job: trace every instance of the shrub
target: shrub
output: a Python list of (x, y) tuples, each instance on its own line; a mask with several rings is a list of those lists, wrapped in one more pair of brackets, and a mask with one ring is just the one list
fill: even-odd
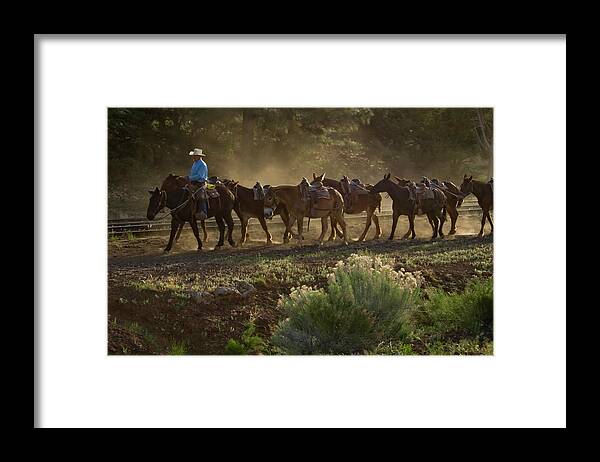
[(260, 354), (265, 348), (265, 342), (260, 336), (255, 335), (256, 327), (252, 319), (245, 324), (245, 329), (241, 336), (240, 342), (234, 339), (230, 339), (225, 346), (225, 353), (232, 355)]
[(426, 332), (444, 336), (457, 335), (469, 337), (477, 337), (482, 336), (492, 338), (493, 324), (493, 284), (492, 279), (475, 279), (466, 288), (464, 292), (448, 294), (439, 289), (431, 289), (427, 292), (428, 300), (410, 314), (414, 324), (425, 328)]
[(338, 262), (324, 289), (315, 289), (304, 286), (292, 290), (289, 296), (282, 298), (279, 303), (287, 318), (277, 325), (271, 341), (281, 352), (289, 354), (351, 354), (374, 348), (383, 341), (402, 339), (406, 333), (405, 313), (418, 301), (418, 288), (422, 281), (419, 273), (411, 274), (402, 270), (396, 271), (380, 257), (353, 254), (345, 261)]

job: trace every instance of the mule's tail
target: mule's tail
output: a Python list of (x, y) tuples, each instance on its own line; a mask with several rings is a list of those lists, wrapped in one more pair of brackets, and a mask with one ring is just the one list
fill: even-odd
[(309, 231), (310, 223), (310, 215), (308, 218), (307, 228), (306, 230), (307, 232)]

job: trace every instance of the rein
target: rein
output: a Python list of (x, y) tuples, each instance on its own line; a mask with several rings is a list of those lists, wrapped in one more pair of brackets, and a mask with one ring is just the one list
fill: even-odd
[[(183, 203), (176, 207), (166, 212), (160, 217), (155, 216), (155, 221), (158, 217), (159, 220), (165, 217), (170, 214), (172, 215), (175, 214), (189, 202), (194, 196), (190, 194), (189, 190), (186, 190), (190, 196)], [(161, 201), (159, 204), (159, 208), (157, 214), (158, 215), (161, 210), (166, 207), (167, 197), (167, 193), (165, 190), (161, 190)], [(164, 197), (163, 195), (164, 192)]]

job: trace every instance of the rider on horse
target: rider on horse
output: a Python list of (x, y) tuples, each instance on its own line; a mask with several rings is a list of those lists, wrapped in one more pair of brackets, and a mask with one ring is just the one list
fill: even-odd
[[(193, 161), (190, 173), (186, 178), (189, 182), (191, 192), (195, 195), (196, 191), (204, 187), (208, 177), (208, 166), (201, 157), (205, 157), (201, 149), (195, 148), (194, 150), (189, 152), (189, 156), (191, 156)], [(198, 219), (205, 220), (208, 214), (207, 202), (206, 198), (201, 198), (199, 202), (201, 209), (198, 214)]]

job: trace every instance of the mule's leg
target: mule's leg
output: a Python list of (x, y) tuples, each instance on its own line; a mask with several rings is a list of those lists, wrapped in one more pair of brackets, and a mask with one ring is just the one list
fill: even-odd
[(343, 236), (343, 240), (345, 245), (348, 245), (348, 238), (347, 229), (344, 217), (343, 211), (340, 211), (338, 216), (337, 216), (336, 220), (340, 225), (342, 229)]
[(451, 223), (451, 228), (448, 234), (451, 235), (456, 234), (456, 225), (457, 219), (459, 214), (455, 204), (451, 206), (448, 206), (448, 214), (450, 215)]
[(371, 225), (374, 210), (370, 208), (367, 211), (367, 217), (364, 230), (360, 237), (358, 238), (358, 242), (360, 242), (364, 241), (366, 235)]
[(447, 217), (446, 214), (446, 209), (445, 206), (442, 210), (440, 217), (439, 229), (438, 236), (442, 238), (444, 237), (443, 228), (443, 226), (445, 222)]
[(171, 224), (170, 236), (169, 241), (166, 248), (165, 247), (164, 252), (168, 252), (171, 250), (176, 233), (181, 223), (174, 217), (172, 217)]
[(244, 215), (242, 215), (238, 218), (240, 218), (241, 226), (241, 235), (240, 239), (239, 244), (241, 247), (246, 242), (247, 234), (248, 217)]
[(219, 239), (217, 244), (215, 247), (215, 249), (222, 247), (224, 243), (224, 239), (225, 227), (224, 221), (222, 215), (215, 215), (215, 220), (216, 220), (219, 231)]
[(331, 218), (331, 231), (328, 241), (332, 241), (335, 239), (336, 235), (336, 218), (335, 218), (332, 213), (330, 220)]
[(486, 216), (491, 228), (490, 233), (491, 234), (493, 234), (493, 224), (490, 213), (489, 208), (486, 212)]
[(481, 228), (478, 234), (478, 237), (481, 237), (483, 234), (483, 232), (486, 220), (486, 213), (484, 212), (482, 213)]
[(198, 244), (197, 250), (201, 250), (202, 248), (202, 243), (199, 235), (199, 231), (197, 221), (194, 215), (192, 218), (190, 222), (191, 227)]
[(181, 234), (183, 228), (185, 224), (185, 222), (183, 222), (178, 228), (177, 233), (175, 237), (175, 241), (173, 242), (177, 243)]
[(304, 217), (302, 216), (298, 217), (296, 217), (297, 223), (297, 227), (298, 233), (297, 238), (299, 242), (300, 245), (302, 245), (302, 240), (304, 240), (303, 233), (303, 223)]
[(438, 233), (439, 219), (437, 215), (433, 214), (432, 214), (431, 218), (433, 231), (432, 239), (436, 239), (438, 237)]
[(284, 232), (283, 235), (283, 243), (285, 244), (289, 242), (290, 236), (289, 229), (289, 225), (290, 217), (287, 211), (288, 210), (283, 209), (280, 214), (280, 216), (285, 226)]
[(203, 233), (203, 238), (204, 242), (207, 242), (208, 240), (208, 235), (206, 230), (205, 221), (206, 220), (202, 220), (201, 222), (201, 226)]
[(233, 239), (234, 222), (231, 213), (231, 211), (226, 211), (224, 214), (224, 219), (227, 225), (227, 239), (230, 246), (235, 247), (235, 243)]
[(408, 215), (409, 220), (409, 226), (411, 233), (411, 239), (415, 239), (416, 235), (414, 224), (415, 216), (414, 212), (413, 212)]
[(399, 216), (400, 215), (395, 212), (393, 212), (393, 221), (390, 235), (388, 239), (388, 240), (392, 240), (394, 237), (395, 232), (398, 221)]
[(267, 238), (267, 245), (273, 244), (272, 243), (272, 236), (269, 231), (267, 225), (265, 218), (264, 217), (258, 217), (259, 223), (260, 221), (261, 226), (265, 233)]
[(409, 219), (408, 228), (406, 232), (402, 237), (401, 240), (408, 239), (411, 234), (414, 224), (414, 214), (413, 216), (413, 220), (411, 223), (410, 212), (408, 215)]
[(373, 221), (375, 225), (376, 231), (374, 238), (375, 240), (380, 238), (381, 234), (382, 234), (381, 229), (379, 223), (379, 219), (374, 210), (372, 217)]
[(326, 216), (321, 218), (321, 222), (322, 228), (321, 233), (318, 239), (318, 242), (320, 246), (323, 244), (323, 239), (327, 231), (328, 227), (328, 221), (329, 217)]

